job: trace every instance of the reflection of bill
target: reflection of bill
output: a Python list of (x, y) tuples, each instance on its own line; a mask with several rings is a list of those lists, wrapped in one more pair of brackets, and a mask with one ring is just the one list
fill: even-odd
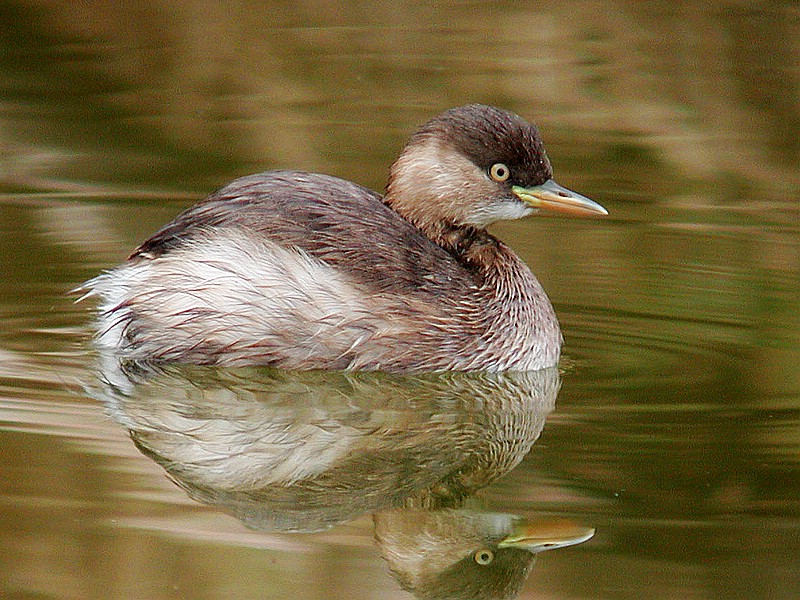
[(425, 594), (432, 581), (429, 570), (420, 571), (415, 552), (438, 557), (429, 564), (443, 569), (442, 576), (461, 578), (458, 564), (487, 575), (498, 570), (505, 573), (509, 590), (520, 587), (537, 551), (581, 542), (591, 536), (591, 530), (569, 526), (557, 533), (535, 534), (530, 522), (513, 516), (463, 510), (463, 499), (512, 470), (531, 449), (553, 407), (559, 388), (558, 370), (496, 374), (440, 374), (397, 376), (376, 373), (288, 372), (263, 369), (224, 369), (200, 367), (172, 367), (154, 370), (144, 365), (127, 365), (99, 378), (107, 383), (96, 388), (112, 415), (127, 428), (136, 446), (165, 469), (173, 480), (195, 500), (221, 508), (254, 529), (289, 532), (315, 532), (364, 514), (374, 514), (377, 538), (383, 553), (399, 581), (410, 590)]
[(582, 543), (592, 537), (594, 529), (577, 525), (563, 519), (529, 520), (514, 515), (467, 510), (448, 509), (428, 511), (401, 509), (376, 513), (374, 517), (377, 542), (394, 575), (404, 588), (421, 598), (514, 598), (524, 583), (538, 552)]

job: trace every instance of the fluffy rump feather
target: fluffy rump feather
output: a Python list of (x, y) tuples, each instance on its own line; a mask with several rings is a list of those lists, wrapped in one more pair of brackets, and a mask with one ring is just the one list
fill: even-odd
[[(98, 346), (124, 352), (129, 358), (219, 364), (251, 364), (255, 355), (274, 358), (262, 361), (285, 368), (380, 368), (384, 348), (379, 339), (414, 334), (416, 328), (398, 316), (397, 298), (391, 302), (371, 295), (338, 270), (296, 248), (288, 249), (266, 240), (256, 240), (230, 228), (190, 241), (155, 259), (133, 260), (86, 283), (91, 295), (100, 297)], [(364, 356), (359, 346), (368, 339), (374, 350)], [(394, 312), (394, 319), (380, 317)]]

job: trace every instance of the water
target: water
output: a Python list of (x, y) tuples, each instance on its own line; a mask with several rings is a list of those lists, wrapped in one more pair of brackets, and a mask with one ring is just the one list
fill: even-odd
[[(800, 593), (800, 298), (798, 10), (792, 3), (618, 3), (611, 5), (543, 3), (447, 6), (266, 4), (256, 7), (155, 3), (134, 7), (6, 3), (0, 11), (0, 267), (0, 598), (405, 598), (473, 580), (496, 591), (520, 586), (518, 598), (796, 598)], [(89, 309), (66, 292), (124, 257), (133, 247), (187, 205), (237, 175), (283, 166), (329, 172), (381, 190), (389, 164), (410, 129), (444, 108), (472, 101), (494, 103), (517, 111), (540, 125), (559, 182), (604, 204), (612, 215), (604, 220), (530, 219), (494, 228), (534, 268), (556, 306), (567, 339), (561, 371), (518, 380), (457, 376), (409, 378), (180, 369), (161, 373), (121, 373), (91, 353)], [(497, 567), (505, 559), (496, 542), (520, 529), (592, 539), (530, 559), (505, 589), (471, 557), (487, 546)], [(505, 454), (491, 450), (503, 436), (517, 440)]]

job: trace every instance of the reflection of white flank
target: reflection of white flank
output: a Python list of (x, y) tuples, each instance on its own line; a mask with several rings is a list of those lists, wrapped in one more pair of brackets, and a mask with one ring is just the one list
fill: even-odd
[[(125, 426), (139, 449), (158, 463), (195, 499), (227, 509), (249, 525), (265, 529), (298, 530), (321, 529), (366, 512), (393, 506), (416, 494), (455, 499), (471, 494), (516, 467), (539, 436), (559, 390), (557, 369), (529, 373), (393, 376), (377, 373), (296, 372), (194, 366), (150, 371), (127, 365), (134, 375), (126, 387), (111, 385), (94, 390), (116, 420)], [(125, 377), (125, 365), (114, 376)]]

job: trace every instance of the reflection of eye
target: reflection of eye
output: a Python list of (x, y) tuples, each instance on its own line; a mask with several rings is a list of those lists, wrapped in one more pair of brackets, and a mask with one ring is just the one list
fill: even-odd
[(481, 549), (474, 554), (474, 559), (477, 564), (484, 566), (491, 564), (494, 558), (494, 554), (491, 550), (487, 549)]
[(503, 182), (509, 179), (510, 174), (510, 170), (505, 164), (501, 163), (496, 163), (491, 166), (489, 173), (492, 179), (497, 182)]

